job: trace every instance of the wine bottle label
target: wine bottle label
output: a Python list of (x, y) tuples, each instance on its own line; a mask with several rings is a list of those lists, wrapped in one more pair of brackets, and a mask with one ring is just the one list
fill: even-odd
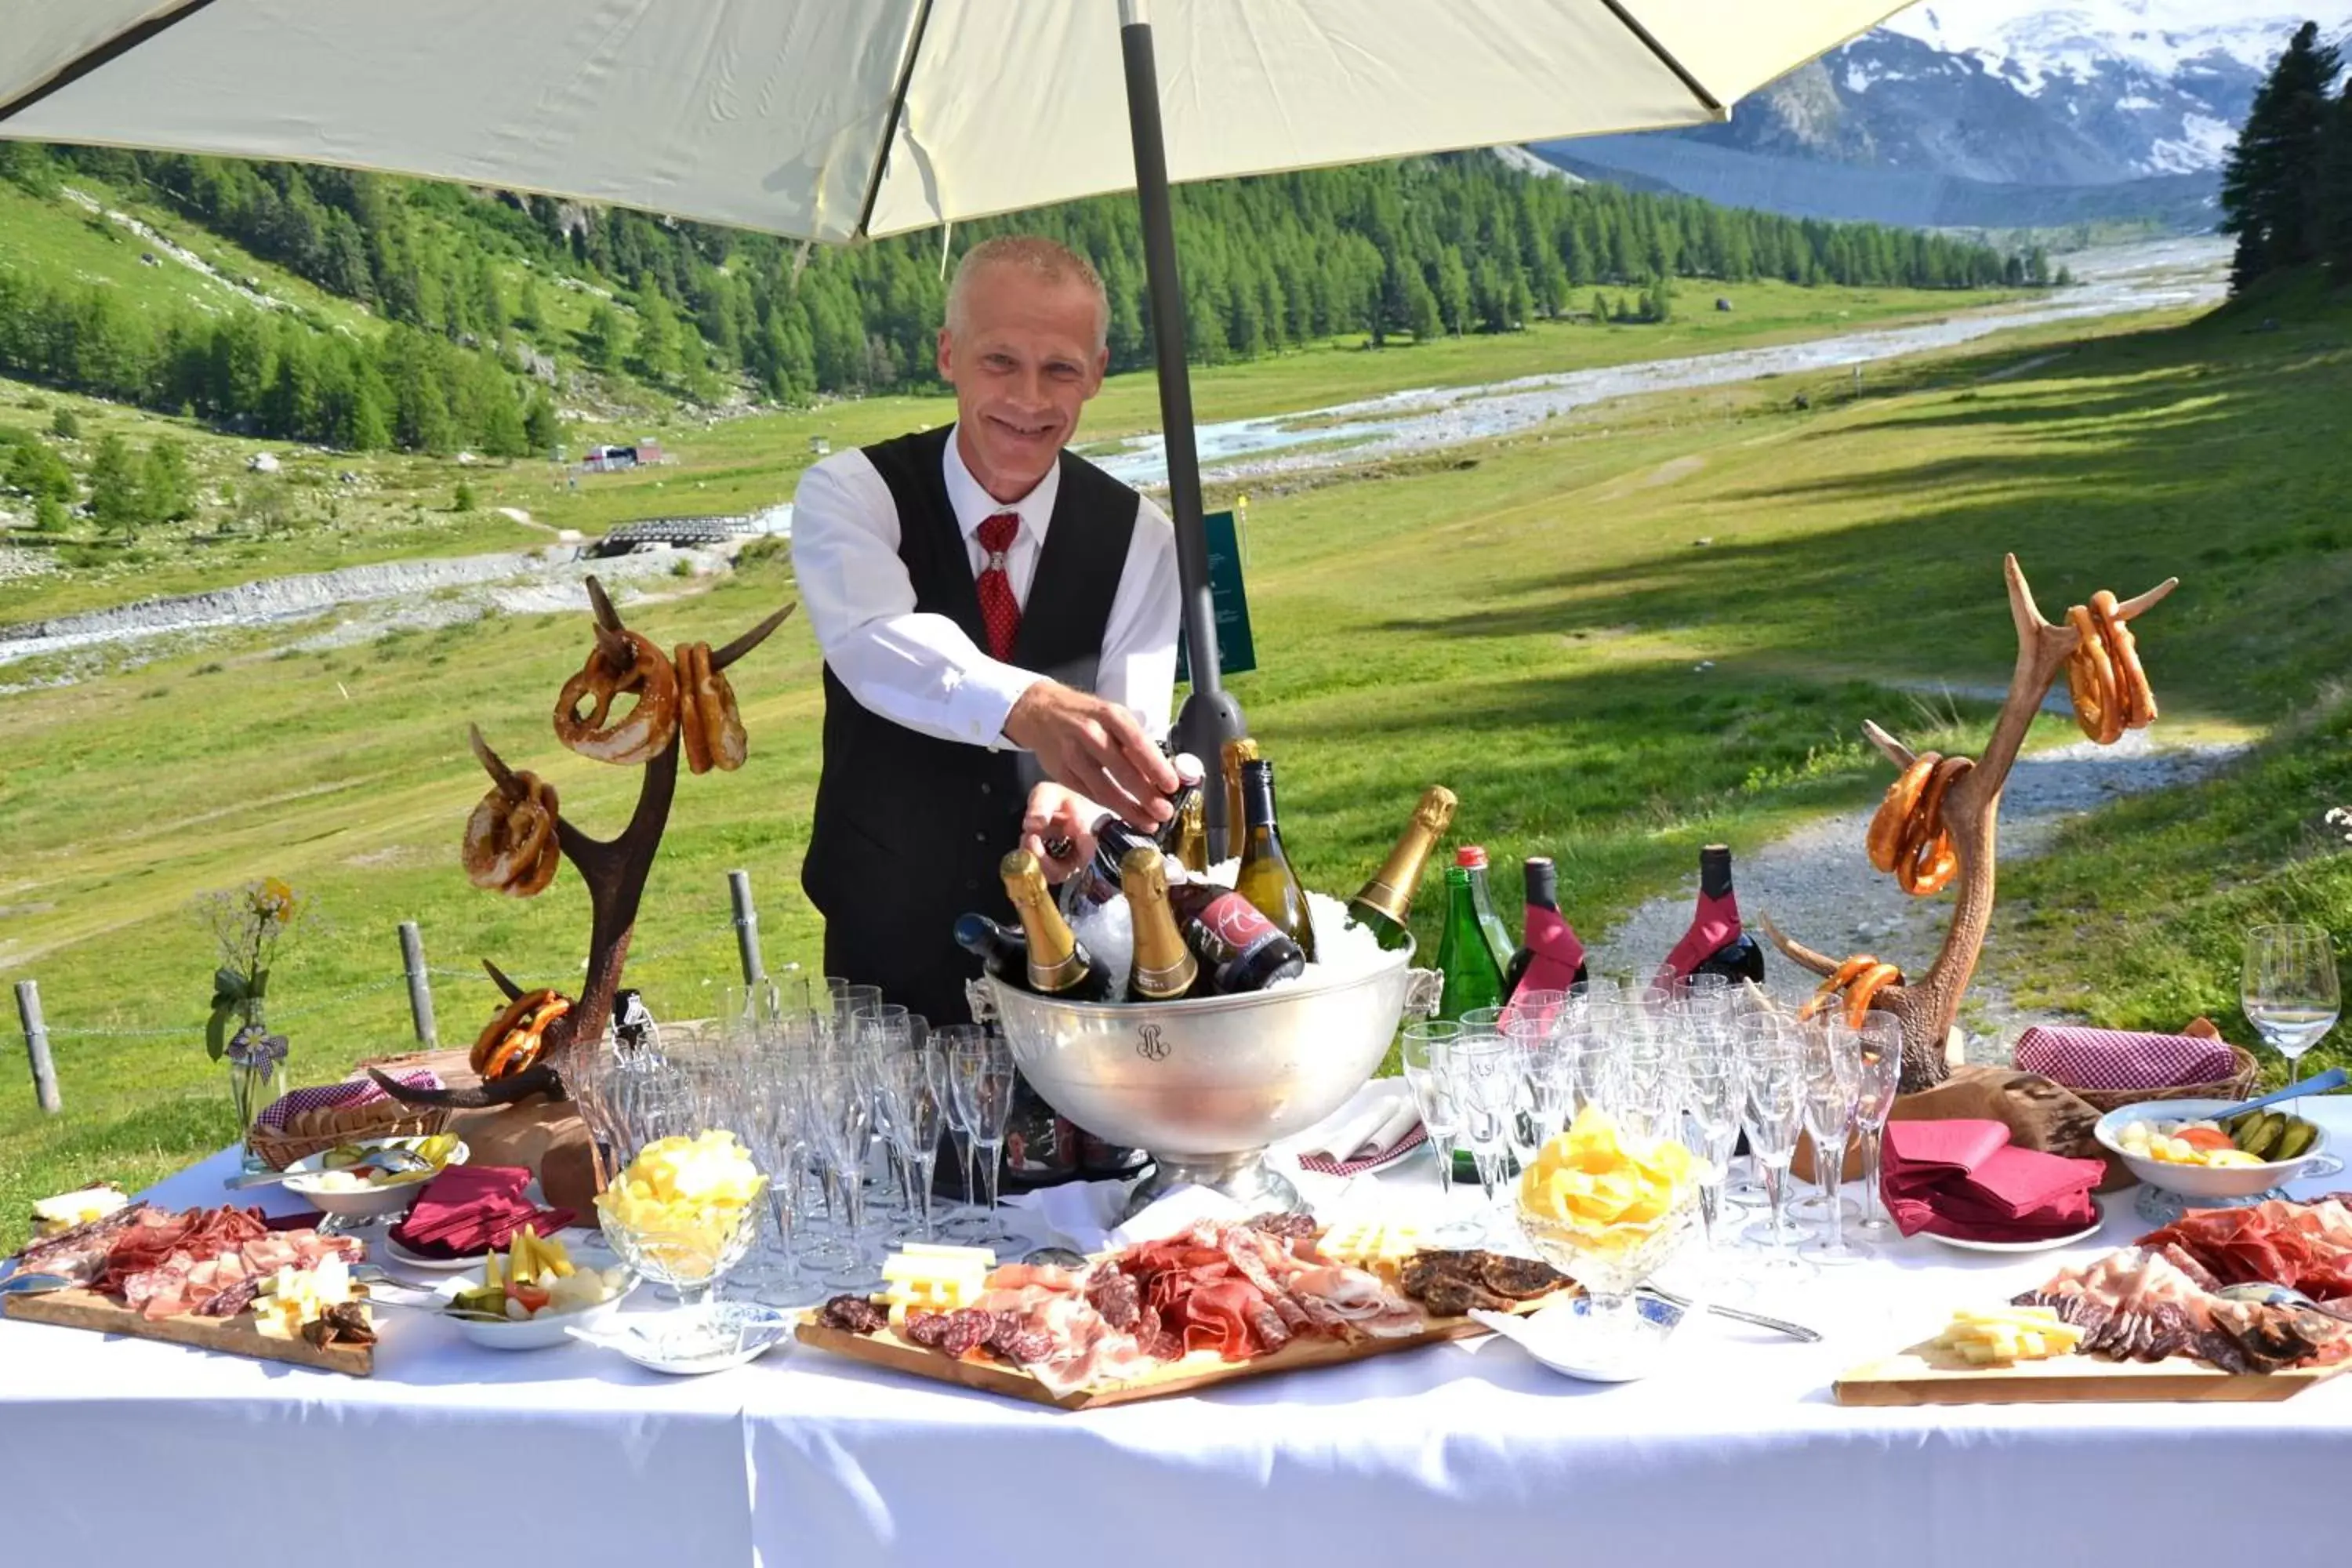
[[(1255, 983), (1240, 988), (1261, 989), (1265, 981), (1297, 972), (1305, 965), (1305, 954), (1297, 952), (1295, 963), (1286, 956), (1277, 960), (1267, 949), (1278, 942), (1297, 952), (1297, 945), (1239, 892), (1209, 884), (1191, 884), (1171, 889), (1171, 899), (1185, 940), (1202, 962), (1210, 967), (1219, 991), (1236, 989), (1235, 983), (1254, 979)], [(1261, 963), (1267, 968), (1262, 978), (1255, 973)]]

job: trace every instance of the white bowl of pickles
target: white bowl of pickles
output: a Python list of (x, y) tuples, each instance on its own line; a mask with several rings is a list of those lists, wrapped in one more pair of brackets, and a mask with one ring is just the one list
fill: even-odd
[(2304, 1166), (2328, 1148), (2326, 1128), (2294, 1115), (2290, 1107), (2275, 1107), (2216, 1122), (2211, 1117), (2231, 1102), (2213, 1100), (2179, 1100), (2144, 1102), (2106, 1112), (2094, 1127), (2096, 1142), (2120, 1158), (2140, 1182), (2197, 1200), (2248, 1199), (2296, 1178)]
[[(372, 1139), (340, 1144), (289, 1165), (282, 1185), (325, 1214), (347, 1220), (372, 1220), (406, 1210), (425, 1184), (447, 1165), (466, 1163), (468, 1147), (452, 1133), (430, 1135)], [(397, 1149), (425, 1163), (419, 1168), (394, 1169), (376, 1156), (386, 1149)]]
[(442, 1285), (443, 1313), (465, 1338), (486, 1348), (506, 1351), (542, 1349), (565, 1343), (572, 1326), (595, 1328), (610, 1321), (636, 1280), (632, 1271), (593, 1240), (576, 1247), (520, 1229), (505, 1253), (487, 1253), (479, 1275), (453, 1279)]

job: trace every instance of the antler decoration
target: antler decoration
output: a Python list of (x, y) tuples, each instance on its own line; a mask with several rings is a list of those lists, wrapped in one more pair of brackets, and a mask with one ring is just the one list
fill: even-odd
[[(473, 1107), (512, 1103), (538, 1091), (561, 1097), (560, 1058), (576, 1042), (600, 1043), (613, 1009), (645, 887), (662, 838), (676, 791), (683, 726), (692, 719), (682, 715), (678, 728), (644, 766), (638, 800), (626, 826), (614, 839), (593, 839), (558, 812), (554, 827), (561, 854), (576, 868), (588, 889), (593, 910), (589, 956), (578, 1005), (546, 1026), (539, 1060), (522, 1071), (474, 1090), (416, 1090), (372, 1070), (378, 1085), (404, 1102)], [(609, 667), (624, 672), (635, 656), (624, 634), (627, 629), (601, 584), (592, 575), (584, 584), (593, 610), (598, 649)], [(722, 671), (758, 647), (788, 618), (795, 606), (789, 604), (709, 656), (711, 671)], [(517, 789), (517, 777), (474, 728), (470, 737), (475, 753), (498, 787), (510, 795)], [(511, 1002), (522, 996), (523, 990), (487, 958), (483, 964), (492, 981)]]
[[(2042, 615), (2014, 554), (2004, 557), (2005, 584), (2020, 646), (2012, 678), (1987, 746), (1971, 769), (1952, 782), (1942, 805), (1958, 862), (1957, 903), (1938, 953), (1924, 977), (1880, 991), (1873, 1005), (1895, 1012), (1903, 1029), (1902, 1090), (1913, 1093), (1943, 1081), (1948, 1074), (1945, 1047), (1962, 996), (1976, 967), (1993, 909), (1996, 874), (1997, 815), (2002, 788), (2041, 703), (2081, 642), (2074, 626), (2051, 623)], [(1761, 921), (1769, 936), (1790, 960), (1825, 977), (1837, 973), (1839, 962), (1781, 933), (1768, 918)], [(1900, 770), (1910, 767), (1915, 753), (1874, 722), (1864, 721), (1864, 735)], [(2163, 600), (2179, 584), (2172, 578), (2115, 607), (2115, 618), (2128, 622)]]

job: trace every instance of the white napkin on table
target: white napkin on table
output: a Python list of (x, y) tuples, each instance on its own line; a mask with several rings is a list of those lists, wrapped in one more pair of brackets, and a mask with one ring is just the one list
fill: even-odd
[(1392, 1084), (1374, 1083), (1359, 1100), (1318, 1134), (1312, 1135), (1297, 1152), (1307, 1157), (1324, 1157), (1337, 1163), (1370, 1157), (1391, 1149), (1409, 1133), (1419, 1119), (1417, 1104), (1406, 1085), (1399, 1079)]

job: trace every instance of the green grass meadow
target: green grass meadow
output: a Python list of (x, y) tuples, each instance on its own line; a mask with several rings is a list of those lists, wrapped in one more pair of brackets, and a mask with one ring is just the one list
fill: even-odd
[[(2248, 764), (2192, 792), (2132, 802), (2077, 824), (2050, 858), (2004, 873), (2006, 940), (1987, 959), (2004, 985), (2107, 1023), (2172, 1026), (2202, 1010), (2232, 1026), (2237, 930), (2254, 916), (2301, 912), (2352, 931), (2352, 860), (2317, 826), (2326, 805), (2352, 803), (2352, 722), (2333, 684), (2352, 661), (2352, 531), (2340, 508), (2344, 407), (2352, 406), (2352, 310), (2309, 300), (2281, 331), (2248, 331), (2248, 314), (2024, 332), (1873, 370), (1859, 398), (1788, 380), (1611, 404), (1508, 441), (1251, 489), (1248, 579), (1260, 669), (1232, 683), (1280, 773), (1286, 844), (1309, 883), (1344, 894), (1372, 868), (1423, 785), (1443, 781), (1463, 797), (1455, 837), (1486, 844), (1508, 905), (1523, 854), (1554, 854), (1571, 917), (1594, 931), (1686, 874), (1703, 841), (1751, 848), (1811, 815), (1874, 799), (1886, 773), (1856, 736), (1865, 716), (1948, 747), (1979, 744), (1990, 705), (1908, 696), (1910, 682), (2000, 686), (2015, 652), (1999, 574), (2002, 551), (2019, 552), (2046, 609), (2179, 574), (2182, 588), (2137, 628), (2169, 734), (2263, 739)], [(272, 873), (314, 894), (324, 919), (272, 980), (298, 1081), (323, 1080), (409, 1039), (394, 925), (422, 923), (446, 1039), (468, 1036), (492, 994), (457, 973), (489, 956), (529, 984), (577, 976), (589, 914), (574, 873), (530, 902), (473, 890), (456, 860), (460, 825), (485, 784), (464, 746), (470, 720), (515, 763), (546, 773), (589, 832), (619, 827), (636, 778), (562, 752), (548, 730), (553, 694), (590, 646), (583, 623), (519, 616), (326, 653), (280, 653), (286, 632), (254, 633), (82, 683), (0, 696), (0, 977), (37, 977), (55, 1039), (67, 1113), (42, 1117), (24, 1082), (0, 1075), (0, 1247), (19, 1235), (26, 1200), (100, 1177), (142, 1184), (233, 1136), (225, 1087), (199, 1042), (213, 959), (186, 907), (197, 893)], [(724, 872), (752, 872), (769, 966), (817, 964), (819, 929), (796, 884), (818, 761), (819, 658), (797, 618), (734, 673), (752, 744), (743, 771), (684, 779), (628, 968), (660, 1016), (694, 1016), (735, 971)], [(1203, 418), (1297, 406), (1404, 385), (1564, 367), (1571, 353), (1654, 358), (1664, 331), (1559, 327), (1501, 343), (1301, 355), (1200, 377)], [(839, 445), (946, 416), (944, 402), (897, 399), (730, 422), (677, 442), (688, 462), (544, 502), (549, 519), (591, 528), (684, 495), (781, 498), (817, 432)], [(632, 617), (658, 641), (723, 640), (794, 593), (773, 553), (714, 584), (672, 583)], [(1107, 391), (1089, 438), (1141, 424), (1149, 384)], [(489, 482), (485, 507), (546, 482), (520, 469)], [(1759, 329), (1762, 299), (1690, 331)]]

